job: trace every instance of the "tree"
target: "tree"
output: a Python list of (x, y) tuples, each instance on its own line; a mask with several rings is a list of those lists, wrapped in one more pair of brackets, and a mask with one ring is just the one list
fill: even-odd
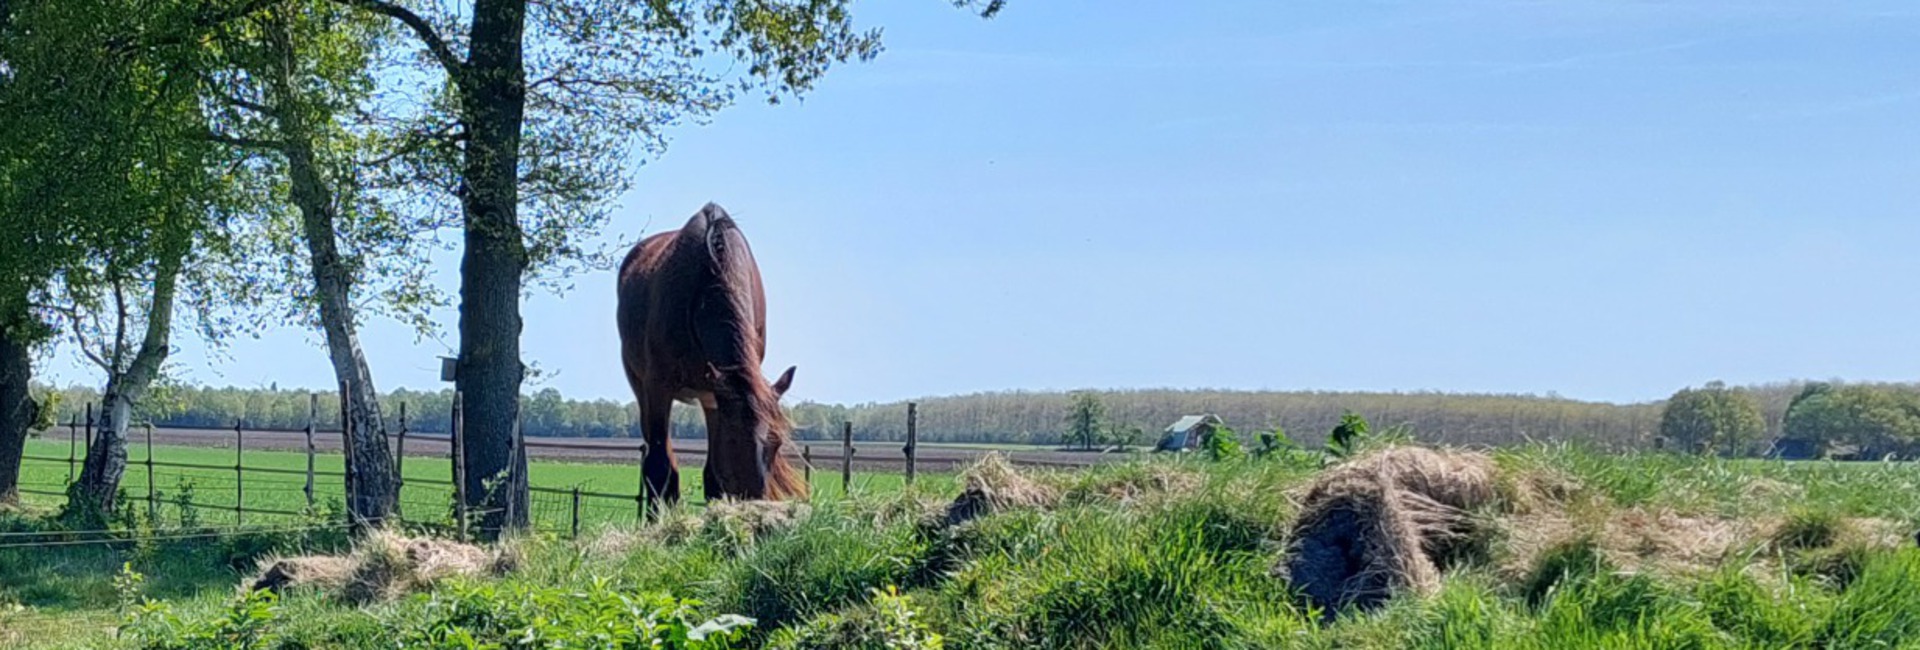
[[(439, 188), (459, 201), (463, 239), (460, 287), (460, 347), (455, 386), (465, 395), (469, 495), (490, 495), (482, 484), (511, 470), (510, 438), (525, 372), (519, 349), (523, 284), (542, 267), (601, 263), (600, 257), (580, 248), (578, 236), (596, 231), (605, 222), (606, 206), (627, 183), (628, 151), (637, 140), (652, 151), (663, 145), (662, 129), (684, 119), (701, 119), (729, 103), (737, 91), (765, 90), (770, 101), (803, 93), (835, 63), (872, 58), (879, 50), (879, 32), (854, 30), (845, 0), (657, 0), (637, 3), (626, 0), (478, 0), (458, 8), (437, 4), (416, 9), (390, 0), (331, 0), (394, 20), (412, 34), (429, 72), (439, 78), (440, 95), (420, 103), (416, 132), (427, 145), (397, 159), (408, 181)], [(498, 494), (485, 511), (524, 514), (524, 491)], [(716, 54), (745, 63), (743, 75), (703, 67)], [(526, 524), (492, 514), (481, 525), (486, 532)], [(982, 15), (997, 13), (1003, 0), (981, 3)]]
[(124, 435), (132, 409), (160, 374), (170, 347), (177, 305), (187, 306), (194, 328), (211, 340), (244, 323), (220, 310), (247, 303), (252, 292), (231, 256), (232, 216), (245, 201), (235, 190), (248, 173), (230, 166), (203, 140), (206, 127), (190, 82), (198, 49), (183, 41), (161, 46), (148, 37), (214, 19), (202, 4), (102, 0), (9, 2), (5, 46), (9, 127), (5, 208), (10, 232), (0, 234), (13, 247), (16, 234), (29, 243), (27, 255), (44, 256), (45, 262), (10, 262), (26, 272), (2, 287), (14, 332), (56, 324), (86, 358), (106, 375), (98, 433), (78, 482), (70, 490), (69, 512), (87, 516), (111, 510), (125, 462)]
[(1790, 438), (1810, 441), (1823, 448), (1844, 444), (1857, 446), (1863, 455), (1871, 457), (1910, 453), (1920, 441), (1920, 392), (1892, 386), (1809, 384), (1793, 401), (1787, 410), (1783, 434)]
[(1079, 391), (1071, 394), (1066, 424), (1065, 444), (1069, 446), (1077, 445), (1084, 450), (1091, 450), (1099, 441), (1102, 436), (1105, 407), (1097, 394), (1090, 391)]
[(388, 447), (380, 397), (357, 336), (362, 310), (359, 302), (371, 293), (374, 307), (413, 323), (422, 334), (432, 330), (424, 310), (437, 303), (437, 295), (425, 281), (427, 253), (416, 233), (429, 229), (384, 206), (373, 193), (359, 191), (365, 165), (357, 156), (376, 158), (392, 155), (383, 139), (353, 132), (343, 118), (368, 100), (375, 51), (389, 25), (384, 19), (317, 0), (289, 0), (263, 5), (211, 30), (217, 65), (201, 76), (201, 87), (214, 111), (209, 137), (278, 179), (273, 202), (294, 207), (298, 217), (286, 220), (270, 208), (262, 213), (272, 235), (258, 255), (291, 261), (282, 267), (294, 316), (321, 329), (336, 381), (348, 401), (349, 463), (353, 474), (347, 504), (354, 521), (379, 524), (391, 517), (398, 505), (398, 482)]
[(1724, 455), (1733, 456), (1753, 446), (1765, 429), (1759, 405), (1753, 397), (1742, 391), (1727, 388), (1722, 382), (1713, 381), (1698, 389), (1685, 388), (1675, 393), (1666, 403), (1660, 422), (1660, 434), (1688, 451), (1704, 453), (1718, 448)]

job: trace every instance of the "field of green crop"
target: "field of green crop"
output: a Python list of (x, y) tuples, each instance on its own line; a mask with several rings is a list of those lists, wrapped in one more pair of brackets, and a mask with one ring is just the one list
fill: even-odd
[[(1047, 494), (954, 527), (931, 524), (959, 491), (954, 479), (874, 487), (849, 499), (820, 498), (790, 518), (690, 508), (645, 528), (609, 522), (574, 540), (548, 534), (508, 542), (511, 572), (440, 581), (389, 600), (356, 603), (346, 591), (294, 589), (277, 599), (238, 600), (235, 591), (259, 557), (292, 552), (340, 552), (346, 540), (318, 534), (169, 541), (119, 548), (0, 549), (0, 646), (137, 648), (610, 647), (610, 638), (682, 648), (1594, 648), (1920, 648), (1920, 553), (1911, 537), (1920, 527), (1920, 465), (1893, 462), (1861, 463), (1728, 460), (1660, 454), (1610, 455), (1563, 447), (1536, 447), (1494, 454), (1502, 500), (1473, 513), (1477, 525), (1430, 593), (1401, 592), (1380, 608), (1326, 617), (1273, 570), (1286, 554), (1305, 488), (1327, 476), (1318, 453), (1230, 459), (1156, 458), (1069, 472), (976, 473), (969, 478), (1004, 495), (1034, 488)], [(688, 636), (708, 620), (744, 632), (730, 644)], [(32, 518), (17, 518), (0, 531), (32, 527)]]
[[(182, 495), (195, 506), (190, 516), (202, 524), (228, 526), (236, 523), (235, 503), (243, 497), (249, 510), (239, 524), (283, 524), (298, 518), (256, 511), (303, 512), (306, 508), (304, 452), (247, 451), (239, 462), (246, 467), (292, 472), (247, 471), (242, 493), (236, 492), (235, 456), (232, 449), (162, 445), (153, 448), (156, 462), (224, 467), (228, 469), (153, 467), (159, 529), (180, 524)], [(637, 464), (578, 463), (535, 460), (529, 464), (533, 522), (542, 530), (569, 530), (572, 524), (572, 488), (588, 493), (633, 495), (640, 489)], [(409, 521), (438, 523), (451, 520), (451, 465), (447, 458), (408, 456), (402, 468), (408, 482), (401, 495), (402, 516)], [(72, 472), (68, 463), (69, 444), (64, 440), (30, 440), (25, 454), (36, 459), (23, 463), (23, 503), (52, 509), (65, 502), (62, 494)], [(634, 499), (588, 496), (581, 499), (581, 527), (636, 522), (637, 504)], [(344, 492), (340, 454), (316, 454), (315, 506), (337, 510)], [(144, 508), (148, 485), (145, 447), (133, 447), (122, 486), (137, 508)], [(895, 473), (855, 472), (852, 483), (853, 494), (898, 491), (905, 477)], [(812, 482), (815, 499), (840, 499), (844, 494), (839, 472), (815, 471)], [(682, 469), (683, 496), (691, 503), (700, 503), (701, 469)], [(951, 475), (921, 474), (917, 480), (950, 486)]]

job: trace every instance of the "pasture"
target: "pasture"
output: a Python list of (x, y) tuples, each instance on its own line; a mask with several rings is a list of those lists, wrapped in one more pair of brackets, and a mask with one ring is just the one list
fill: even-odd
[[(153, 467), (153, 480), (159, 520), (154, 528), (177, 527), (187, 522), (213, 526), (233, 526), (236, 522), (235, 506), (242, 497), (247, 511), (238, 523), (282, 525), (300, 518), (281, 513), (303, 513), (307, 508), (304, 452), (248, 449), (238, 461), (246, 468), (243, 491), (236, 492), (235, 454), (231, 448), (156, 444), (153, 458), (158, 461), (229, 469)], [(572, 489), (582, 490), (580, 517), (582, 527), (636, 522), (639, 481), (637, 461), (616, 458), (603, 462), (534, 459), (529, 461), (530, 514), (536, 529), (554, 532), (569, 531), (572, 525)], [(452, 519), (451, 461), (443, 455), (408, 455), (402, 467), (406, 481), (400, 497), (403, 518), (409, 522), (444, 523)], [(62, 493), (71, 471), (65, 460), (71, 447), (68, 440), (51, 438), (28, 441), (22, 479), (22, 501), (29, 506), (54, 508), (66, 502)], [(315, 507), (337, 513), (344, 494), (342, 455), (325, 451), (315, 455)], [(143, 510), (148, 482), (146, 447), (132, 443), (122, 488), (137, 510)], [(898, 491), (905, 481), (900, 472), (856, 470), (851, 485), (854, 494)], [(839, 499), (845, 495), (837, 461), (814, 471), (812, 487), (815, 499)], [(701, 486), (701, 467), (689, 465), (682, 470), (683, 485)], [(950, 486), (951, 474), (922, 472), (917, 480)], [(684, 497), (697, 506), (702, 498), (696, 488)]]
[[(659, 623), (661, 630), (737, 614), (754, 620), (735, 642), (682, 647), (881, 648), (1904, 648), (1920, 637), (1920, 555), (1911, 536), (1920, 526), (1920, 469), (1912, 464), (1730, 460), (1662, 454), (1613, 455), (1555, 445), (1494, 453), (1501, 493), (1537, 496), (1476, 511), (1473, 541), (1429, 593), (1398, 593), (1379, 609), (1344, 611), (1327, 621), (1277, 573), (1307, 488), (1328, 475), (1318, 452), (1210, 461), (1195, 453), (1073, 470), (977, 468), (913, 486), (876, 482), (845, 500), (821, 490), (809, 507), (777, 517), (687, 509), (645, 528), (623, 522), (598, 525), (575, 541), (547, 534), (508, 542), (512, 570), (441, 580), (377, 603), (358, 603), (324, 587), (293, 588), (277, 599), (235, 600), (254, 558), (280, 552), (337, 551), (345, 541), (311, 534), (207, 543), (162, 542), (149, 549), (0, 552), (0, 602), (18, 604), (0, 616), (0, 643), (28, 647), (460, 647), (444, 635), (451, 626), (487, 642), (536, 637), (558, 647), (594, 647), (593, 635)], [(936, 523), (963, 486), (1047, 494), (950, 527)], [(124, 562), (145, 580), (114, 577)], [(599, 480), (584, 467), (572, 480)]]

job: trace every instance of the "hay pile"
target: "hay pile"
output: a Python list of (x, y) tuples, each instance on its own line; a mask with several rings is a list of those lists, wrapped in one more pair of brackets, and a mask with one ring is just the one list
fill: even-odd
[(1438, 451), (1414, 447), (1395, 447), (1329, 469), (1309, 485), (1289, 534), (1289, 549), (1274, 570), (1329, 615), (1346, 607), (1372, 608), (1398, 592), (1430, 594), (1438, 589), (1441, 567), (1455, 543), (1471, 533), (1474, 522), (1467, 511), (1497, 502), (1498, 491), (1492, 459), (1480, 454)]
[(1060, 492), (1055, 488), (1022, 475), (999, 453), (992, 451), (963, 472), (964, 490), (947, 508), (941, 523), (947, 527), (957, 526), (987, 514), (1018, 508), (1037, 508), (1053, 506), (1060, 501)]
[(600, 557), (621, 557), (632, 553), (634, 549), (649, 546), (672, 546), (703, 538), (738, 547), (763, 539), (772, 534), (791, 529), (811, 514), (811, 507), (805, 503), (789, 501), (750, 501), (722, 500), (711, 503), (702, 509), (675, 508), (662, 511), (653, 522), (639, 528), (613, 527), (604, 529), (583, 544), (585, 552)]
[(451, 578), (503, 573), (513, 569), (515, 556), (511, 550), (490, 551), (471, 545), (429, 538), (411, 538), (378, 530), (362, 541), (347, 556), (310, 556), (283, 558), (265, 561), (261, 572), (249, 585), (249, 589), (279, 591), (292, 587), (307, 587), (334, 594), (349, 602), (362, 603), (389, 600), (406, 594), (429, 589), (437, 582)]

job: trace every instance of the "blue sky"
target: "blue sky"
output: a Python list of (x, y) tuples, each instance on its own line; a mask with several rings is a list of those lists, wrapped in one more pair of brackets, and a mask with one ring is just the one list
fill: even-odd
[[(873, 63), (836, 68), (803, 103), (741, 105), (674, 133), (670, 151), (641, 167), (606, 236), (618, 242), (677, 224), (709, 199), (733, 211), (753, 243), (770, 291), (769, 369), (799, 365), (793, 398), (857, 403), (982, 390), (1096, 387), (1187, 387), (1535, 392), (1613, 401), (1648, 400), (1715, 378), (1740, 383), (1803, 377), (1914, 380), (1920, 352), (1920, 255), (1920, 7), (1908, 2), (1489, 0), (1165, 2), (1017, 0), (995, 21), (977, 21), (937, 0), (863, 3), (856, 15), (885, 29), (889, 50)], [(527, 301), (524, 352), (549, 375), (536, 382), (575, 397), (631, 398), (618, 365), (611, 270), (577, 277), (574, 292)], [(181, 341), (176, 369), (193, 382), (247, 386), (330, 386), (333, 380), (316, 335), (290, 329), (236, 344), (212, 361), (195, 341)], [(381, 387), (435, 388), (442, 344), (378, 322), (364, 336)], [(55, 380), (97, 383), (62, 352), (50, 364)], [(441, 277), (452, 288), (457, 264), (449, 257)], [(442, 339), (456, 341), (450, 310)]]

